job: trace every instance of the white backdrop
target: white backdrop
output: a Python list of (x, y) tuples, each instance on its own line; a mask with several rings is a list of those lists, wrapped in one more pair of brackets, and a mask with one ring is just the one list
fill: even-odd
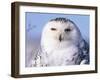
[[(0, 80), (16, 80), (15, 78), (11, 78), (10, 74), (11, 74), (10, 72), (11, 68), (10, 70), (11, 66), (11, 2), (16, 1), (27, 1), (34, 2), (49, 3), (64, 4), (84, 5), (93, 6), (98, 6), (99, 10), (100, 10), (100, 5), (99, 7), (100, 3), (100, 0), (1, 0), (0, 5)], [(100, 80), (100, 70), (99, 68), (99, 73), (97, 74), (88, 74), (74, 75), (70, 75), (58, 76), (44, 77), (26, 78), (16, 79), (19, 80)], [(98, 67), (100, 67), (100, 61), (99, 63), (100, 59), (100, 54), (98, 54), (98, 58), (99, 58), (98, 63)], [(98, 16), (98, 22), (100, 22), (100, 16)], [(100, 33), (99, 31), (100, 27), (97, 28), (99, 28), (98, 30), (99, 34), (98, 32), (99, 35)], [(98, 41), (100, 41), (100, 37), (98, 37)], [(98, 14), (100, 14), (100, 11), (99, 11), (98, 10)], [(100, 26), (100, 23), (97, 24), (99, 24), (98, 26)], [(100, 49), (99, 51), (98, 53), (100, 52)]]

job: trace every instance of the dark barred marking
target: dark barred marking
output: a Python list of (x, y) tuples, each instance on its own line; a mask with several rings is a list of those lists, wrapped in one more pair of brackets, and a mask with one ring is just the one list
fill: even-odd
[(67, 22), (68, 20), (67, 19), (62, 17), (57, 17), (59, 18), (52, 19), (49, 21), (56, 21)]
[(70, 22), (75, 25), (75, 23), (69, 19), (63, 18), (64, 17), (59, 17), (57, 18), (49, 20), (52, 21), (59, 21), (63, 23)]

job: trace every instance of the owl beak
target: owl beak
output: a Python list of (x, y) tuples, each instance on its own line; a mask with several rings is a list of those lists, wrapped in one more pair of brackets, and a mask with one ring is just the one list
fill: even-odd
[(61, 34), (59, 37), (59, 41), (61, 42), (62, 38)]

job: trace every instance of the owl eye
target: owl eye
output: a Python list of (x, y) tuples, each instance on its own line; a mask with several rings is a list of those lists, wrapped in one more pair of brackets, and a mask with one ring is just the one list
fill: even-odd
[(72, 30), (68, 28), (63, 31), (67, 32), (70, 32)]
[(54, 28), (51, 28), (51, 30), (56, 31), (58, 29)]

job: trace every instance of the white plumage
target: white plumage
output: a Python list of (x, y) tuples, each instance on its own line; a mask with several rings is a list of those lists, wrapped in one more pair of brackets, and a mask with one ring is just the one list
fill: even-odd
[(80, 31), (74, 22), (68, 19), (62, 18), (57, 18), (50, 20), (44, 27), (42, 34), (41, 43), (41, 45), (38, 53), (35, 57), (33, 61), (35, 63), (32, 65), (37, 66), (57, 66), (74, 65), (85, 64), (89, 64), (89, 47), (85, 40), (83, 38), (80, 32)]

